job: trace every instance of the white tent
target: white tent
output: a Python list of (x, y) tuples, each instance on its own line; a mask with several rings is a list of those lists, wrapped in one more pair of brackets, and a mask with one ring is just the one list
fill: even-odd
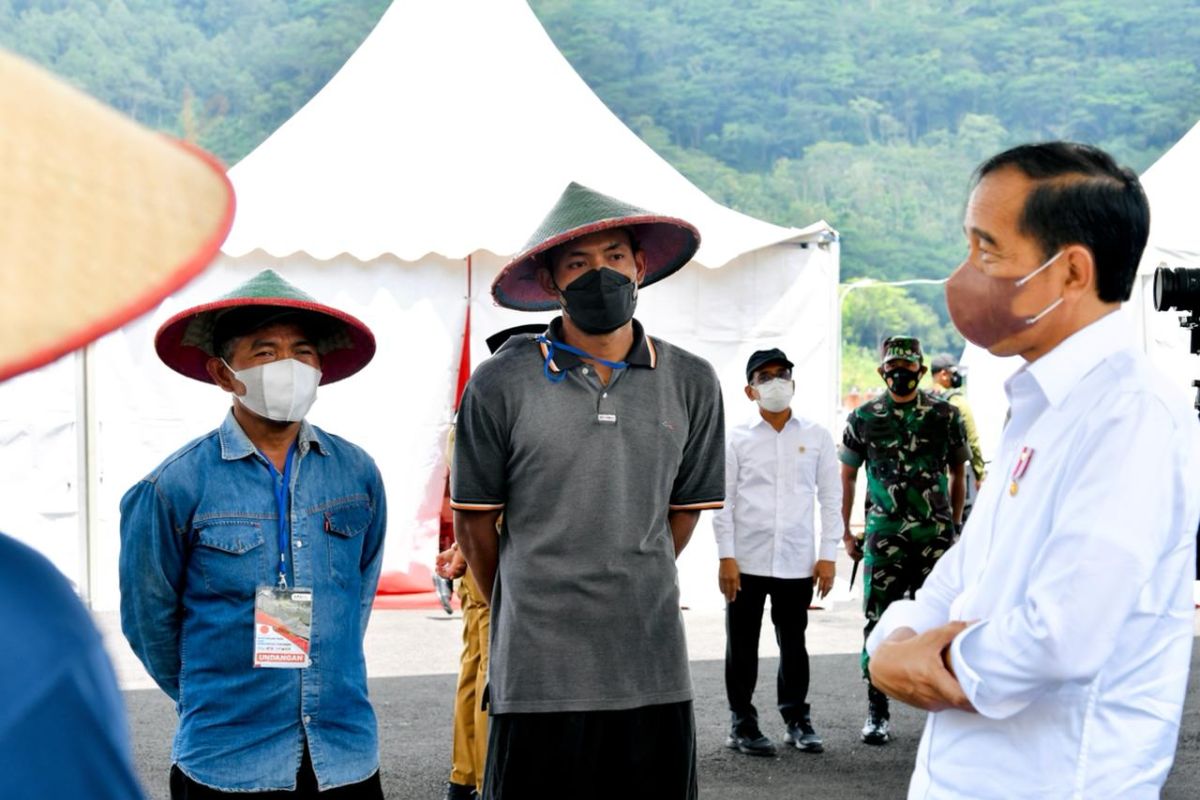
[[(0, 527), (35, 542), (102, 608), (115, 605), (118, 502), (122, 492), (171, 451), (217, 424), (229, 400), (216, 389), (174, 375), (157, 361), (150, 342), (161, 321), (185, 306), (220, 294), (268, 266), (305, 290), (364, 319), (375, 331), (380, 346), (375, 361), (356, 377), (323, 389), (310, 419), (368, 448), (383, 470), (390, 504), (385, 574), (426, 586), (435, 550), (444, 472), (443, 453), (468, 315), (471, 364), (487, 356), (484, 337), (507, 326), (550, 318), (504, 310), (491, 303), (489, 284), (571, 179), (649, 209), (690, 220), (704, 236), (700, 252), (683, 271), (641, 295), (638, 315), (650, 332), (708, 357), (721, 376), (731, 423), (753, 410), (742, 394), (744, 360), (758, 347), (783, 346), (801, 374), (800, 414), (834, 425), (838, 374), (837, 235), (823, 221), (802, 229), (777, 227), (714, 203), (644, 144), (607, 109), (566, 62), (523, 0), (397, 0), (361, 47), (322, 91), (232, 171), (239, 211), (222, 259), (201, 278), (146, 318), (97, 343), (89, 353), (0, 387)], [(715, 548), (706, 519), (680, 565), (685, 603), (717, 605)]]

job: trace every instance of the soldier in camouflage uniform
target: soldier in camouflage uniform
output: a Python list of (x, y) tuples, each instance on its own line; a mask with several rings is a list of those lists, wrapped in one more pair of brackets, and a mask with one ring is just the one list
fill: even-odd
[[(961, 520), (965, 492), (964, 465), (971, 455), (957, 408), (917, 388), (926, 370), (919, 341), (912, 337), (889, 337), (882, 346), (879, 373), (889, 387), (886, 395), (863, 405), (849, 415), (839, 454), (842, 463), (844, 540), (851, 558), (864, 560), (864, 610), (867, 622), (863, 633), (868, 636), (890, 602), (915, 594), (942, 554), (952, 543)], [(869, 713), (861, 738), (867, 744), (885, 744), (890, 740), (888, 698), (869, 683), (865, 648), (862, 657), (863, 676), (868, 680)], [(859, 467), (865, 463), (868, 478), (865, 542), (850, 535), (849, 522)]]

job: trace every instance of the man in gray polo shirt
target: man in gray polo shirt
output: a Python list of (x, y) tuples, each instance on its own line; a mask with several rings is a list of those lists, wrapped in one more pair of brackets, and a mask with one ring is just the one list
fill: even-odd
[(707, 361), (647, 335), (632, 317), (639, 289), (683, 267), (698, 247), (699, 235), (687, 222), (652, 214), (571, 183), (522, 253), (501, 271), (492, 289), (499, 304), (522, 310), (563, 309), (544, 334), (516, 336), (477, 369), (464, 393), (458, 417), (451, 492), (457, 538), (493, 616), (489, 686), (491, 719), (484, 798), (597, 797), (696, 798), (695, 740), (691, 690), (674, 559), (686, 544), (702, 509), (720, 508), (723, 498), (723, 414), (718, 379)]

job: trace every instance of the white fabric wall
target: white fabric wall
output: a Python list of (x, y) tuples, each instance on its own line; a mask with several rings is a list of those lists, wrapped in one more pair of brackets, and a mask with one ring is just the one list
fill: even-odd
[[(153, 335), (164, 320), (185, 307), (220, 296), (267, 266), (318, 299), (358, 316), (374, 330), (379, 346), (375, 360), (357, 376), (321, 389), (309, 418), (313, 423), (365, 447), (381, 467), (389, 498), (389, 528), (384, 570), (422, 586), (427, 583), (436, 549), (441, 495), (445, 472), (443, 455), (457, 373), (467, 301), (467, 262), (431, 255), (414, 264), (385, 256), (366, 264), (346, 255), (323, 263), (300, 253), (281, 260), (257, 252), (235, 259), (223, 258), (182, 292), (167, 299), (155, 312), (98, 341), (92, 348), (95, 457), (90, 594), (94, 608), (116, 608), (119, 502), (123, 492), (179, 447), (220, 425), (230, 401), (217, 387), (184, 378), (161, 364), (153, 349)], [(709, 358), (721, 377), (729, 424), (744, 418), (755, 409), (742, 393), (745, 360), (754, 349), (781, 346), (797, 364), (797, 412), (835, 426), (837, 244), (822, 246), (777, 245), (744, 255), (717, 271), (694, 265), (642, 294), (638, 315), (651, 333)], [(83, 588), (85, 567), (79, 467), (81, 369), (74, 356), (0, 386), (0, 528), (36, 546)], [(503, 328), (554, 316), (517, 313), (492, 305), (488, 287), (505, 259), (482, 252), (472, 259), (472, 355), (474, 364), (486, 356), (485, 336)], [(721, 604), (712, 578), (717, 560), (707, 513), (680, 564), (684, 603), (695, 606)]]
[(71, 355), (29, 374), (0, 384), (0, 530), (39, 550), (79, 587), (83, 588), (83, 552), (79, 529), (80, 507), (78, 441), (78, 404), (75, 389), (80, 356)]

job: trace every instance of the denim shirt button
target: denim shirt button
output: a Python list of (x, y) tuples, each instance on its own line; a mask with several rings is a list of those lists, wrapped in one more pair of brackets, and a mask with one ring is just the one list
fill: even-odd
[(303, 716), (303, 721), (305, 725), (309, 724), (311, 720), (310, 716), (306, 714), (306, 715)]
[(295, 546), (297, 549), (302, 548), (303, 544), (303, 542), (299, 540), (295, 541)]

